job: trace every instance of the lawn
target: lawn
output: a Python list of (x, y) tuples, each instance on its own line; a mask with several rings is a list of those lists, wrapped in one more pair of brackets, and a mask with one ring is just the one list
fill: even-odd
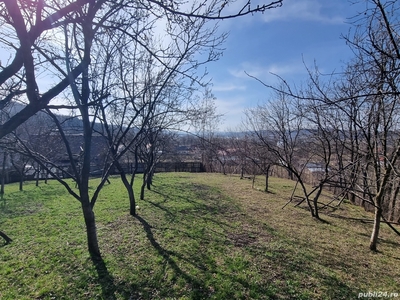
[(0, 228), (14, 241), (6, 246), (0, 239), (0, 299), (356, 299), (360, 293), (377, 292), (400, 293), (400, 238), (383, 224), (378, 253), (369, 252), (368, 245), (372, 224), (358, 219), (372, 219), (372, 215), (357, 207), (344, 203), (341, 207), (322, 212), (323, 222), (312, 219), (306, 209), (290, 204), (283, 208), (290, 196), (293, 182), (271, 177), (269, 194), (262, 191), (262, 177), (253, 190), (249, 180), (217, 174), (165, 173), (156, 175), (152, 191), (147, 191), (145, 200), (138, 202), (138, 216), (130, 217), (128, 200), (122, 184), (118, 178), (112, 178), (111, 184), (105, 186), (95, 207), (99, 241), (103, 257), (102, 263), (94, 264), (87, 253), (85, 228), (79, 202), (67, 194), (62, 186), (54, 181), (36, 187), (33, 183), (27, 183), (21, 193), (16, 184), (6, 185), (6, 193), (0, 203)]

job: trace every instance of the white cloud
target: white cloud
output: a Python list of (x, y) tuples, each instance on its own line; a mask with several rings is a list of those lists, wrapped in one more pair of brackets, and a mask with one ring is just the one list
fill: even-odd
[(271, 74), (275, 74), (280, 76), (297, 74), (304, 73), (305, 69), (304, 65), (300, 62), (286, 62), (281, 64), (275, 63), (268, 65), (264, 66), (254, 63), (244, 62), (238, 68), (229, 69), (229, 72), (233, 77), (241, 79), (251, 79), (247, 74), (260, 79), (263, 80), (271, 76)]
[(238, 91), (238, 90), (242, 91), (246, 90), (246, 86), (244, 85), (236, 85), (232, 83), (225, 83), (221, 84), (218, 84), (214, 85), (212, 89), (213, 91), (222, 92)]
[(286, 63), (284, 64), (272, 64), (267, 67), (267, 72), (270, 74), (282, 75), (286, 75), (304, 73), (305, 69), (304, 65), (300, 63)]
[(285, 0), (282, 7), (280, 9), (272, 10), (269, 14), (264, 14), (263, 19), (266, 22), (270, 22), (279, 20), (290, 21), (296, 20), (311, 21), (334, 24), (342, 24), (346, 20), (342, 14), (343, 9), (342, 4), (338, 1), (329, 1), (307, 0)]
[(253, 75), (251, 76), (260, 77), (264, 77), (264, 76), (267, 72), (266, 70), (258, 65), (254, 64), (255, 63), (244, 62), (239, 66), (235, 68), (231, 68), (228, 70), (229, 74), (236, 78), (243, 79), (249, 79), (249, 77), (246, 73)]

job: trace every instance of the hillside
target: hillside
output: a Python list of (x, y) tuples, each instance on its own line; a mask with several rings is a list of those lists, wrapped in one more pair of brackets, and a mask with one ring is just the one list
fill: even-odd
[(87, 254), (83, 220), (78, 202), (66, 194), (63, 188), (55, 181), (35, 187), (33, 183), (27, 184), (24, 192), (17, 192), (17, 185), (8, 185), (0, 206), (0, 229), (13, 238), (12, 244), (4, 245), (0, 242), (0, 299), (278, 299), (357, 299), (360, 292), (381, 291), (400, 293), (399, 239), (383, 224), (378, 254), (368, 251), (368, 240), (372, 224), (357, 219), (371, 219), (372, 215), (355, 206), (346, 204), (321, 215), (325, 222), (314, 221), (305, 209), (290, 204), (282, 209), (290, 196), (293, 182), (271, 177), (270, 194), (251, 188), (251, 182), (237, 177), (217, 174), (164, 173), (156, 175), (153, 190), (146, 193), (146, 200), (138, 202), (138, 217), (129, 216), (129, 203), (118, 178), (113, 178), (111, 184), (105, 186), (95, 207), (99, 239), (104, 261), (95, 266)]

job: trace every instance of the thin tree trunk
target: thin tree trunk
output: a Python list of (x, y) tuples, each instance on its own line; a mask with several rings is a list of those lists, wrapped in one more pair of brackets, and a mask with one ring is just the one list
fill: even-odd
[(128, 181), (126, 177), (126, 174), (122, 167), (118, 161), (117, 162), (116, 160), (115, 165), (120, 173), (120, 176), (123, 183), (128, 193), (129, 200), (130, 204), (130, 215), (135, 216), (136, 214), (136, 204), (134, 194), (133, 187)]
[(398, 200), (398, 197), (400, 189), (400, 185), (397, 179), (395, 183), (396, 186), (391, 196), (389, 208), (388, 215), (388, 221), (394, 221), (395, 217), (395, 215), (399, 212), (397, 211), (396, 210), (396, 204)]
[[(89, 193), (90, 165), (91, 160), (92, 132), (91, 123), (90, 123), (88, 110), (81, 109), (83, 128), (83, 144), (82, 165), (80, 173), (79, 191), (81, 204), (86, 226), (88, 247), (89, 252), (92, 258), (101, 260), (101, 255), (98, 242), (96, 225), (95, 220), (95, 216), (93, 210), (94, 202), (91, 203)], [(89, 89), (87, 88), (88, 83), (84, 82), (82, 90), (82, 94), (87, 94), (81, 97), (84, 99), (83, 103), (87, 103)], [(84, 78), (86, 76), (85, 73), (86, 69), (83, 73)]]
[(146, 173), (144, 173), (143, 176), (143, 182), (141, 186), (140, 196), (140, 200), (144, 200), (144, 196), (146, 184)]
[(24, 182), (23, 178), (23, 174), (21, 172), (20, 176), (19, 187), (19, 191), (23, 191), (23, 180)]
[(143, 184), (146, 184), (147, 189), (150, 190), (151, 190), (152, 178), (153, 175), (155, 170), (155, 162), (154, 151), (153, 147), (152, 147), (150, 156), (147, 169), (147, 173), (145, 181)]
[[(130, 198), (130, 214), (132, 215), (136, 215), (136, 203), (134, 195), (134, 189), (133, 189), (135, 178), (138, 168), (138, 155), (136, 150), (135, 153), (135, 167), (133, 168), (131, 178), (129, 183), (130, 185), (130, 189), (132, 192), (132, 198)], [(128, 192), (129, 194), (129, 191)]]
[(268, 171), (265, 175), (265, 192), (268, 192), (269, 188), (269, 176)]
[(133, 188), (126, 179), (126, 184), (124, 181), (124, 185), (125, 185), (128, 192), (128, 194), (130, 205), (130, 215), (135, 216), (136, 214), (136, 203)]
[[(303, 181), (302, 182), (298, 175), (298, 177), (298, 181), (300, 184), (303, 191), (304, 196), (305, 194), (305, 199), (310, 211), (312, 217), (314, 218), (315, 216), (315, 212), (310, 200), (309, 195), (307, 192), (306, 187), (305, 188)], [(296, 206), (299, 205), (298, 203)], [(294, 191), (293, 194), (294, 196)], [(297, 183), (296, 184), (297, 186)]]
[(147, 183), (149, 175), (150, 169), (149, 164), (145, 169), (143, 173), (143, 180), (141, 188), (140, 196), (140, 200), (144, 200), (144, 196), (145, 190)]
[(146, 185), (148, 190), (151, 190), (151, 186), (153, 183), (153, 179), (155, 170), (155, 166), (153, 166), (150, 170), (150, 171), (147, 176), (146, 181)]
[(314, 216), (316, 219), (320, 219), (319, 214), (318, 201), (320, 194), (321, 196), (322, 190), (322, 185), (321, 185), (318, 190), (316, 195), (315, 196), (313, 200), (314, 212)]
[(393, 169), (392, 168), (395, 164), (397, 160), (400, 155), (400, 145), (398, 145), (394, 156), (391, 161), (389, 166), (388, 166), (381, 182), (380, 183), (377, 195), (375, 197), (375, 211), (373, 231), (372, 232), (370, 242), (370, 250), (377, 251), (377, 245), (379, 233), (382, 214), (382, 204), (384, 200), (384, 194)]
[(370, 243), (370, 247), (369, 245), (370, 250), (375, 251), (377, 251), (377, 245), (380, 227), (381, 217), (382, 213), (382, 209), (379, 207), (375, 207), (375, 212), (373, 230), (371, 236)]
[(82, 202), (82, 209), (84, 217), (86, 227), (87, 237), (88, 249), (90, 254), (92, 258), (97, 259), (101, 259), (101, 255), (98, 242), (96, 225), (95, 222), (95, 218), (94, 213), (89, 201), (84, 201), (86, 202)]
[(305, 201), (306, 200), (308, 206), (310, 211), (311, 215), (313, 218), (316, 217), (315, 212), (313, 206), (312, 206), (309, 198), (307, 194)]
[(1, 180), (1, 187), (0, 194), (3, 195), (4, 193), (5, 180), (6, 170), (5, 171), (6, 165), (6, 160), (7, 156), (6, 152), (4, 152), (3, 157), (2, 167)]
[(265, 192), (268, 192), (269, 188), (269, 174), (270, 166), (268, 166), (265, 173)]
[(36, 171), (35, 169), (35, 180), (36, 178), (35, 183), (36, 187), (40, 186), (39, 185), (40, 171), (38, 168)]

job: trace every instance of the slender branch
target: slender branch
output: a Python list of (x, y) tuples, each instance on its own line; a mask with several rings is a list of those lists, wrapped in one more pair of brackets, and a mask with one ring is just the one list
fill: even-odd
[(233, 14), (229, 15), (221, 15), (221, 13), (225, 7), (226, 3), (224, 1), (218, 10), (218, 14), (212, 15), (210, 12), (206, 13), (199, 13), (195, 12), (199, 9), (194, 10), (191, 12), (185, 12), (174, 9), (173, 7), (166, 4), (162, 1), (152, 0), (148, 0), (149, 2), (157, 5), (162, 8), (166, 11), (172, 14), (185, 17), (205, 19), (212, 20), (221, 20), (235, 18), (243, 16), (250, 14), (258, 13), (262, 13), (267, 10), (277, 8), (283, 6), (283, 0), (273, 1), (267, 4), (259, 5), (252, 9), (250, 0), (245, 4), (241, 8), (238, 13)]

